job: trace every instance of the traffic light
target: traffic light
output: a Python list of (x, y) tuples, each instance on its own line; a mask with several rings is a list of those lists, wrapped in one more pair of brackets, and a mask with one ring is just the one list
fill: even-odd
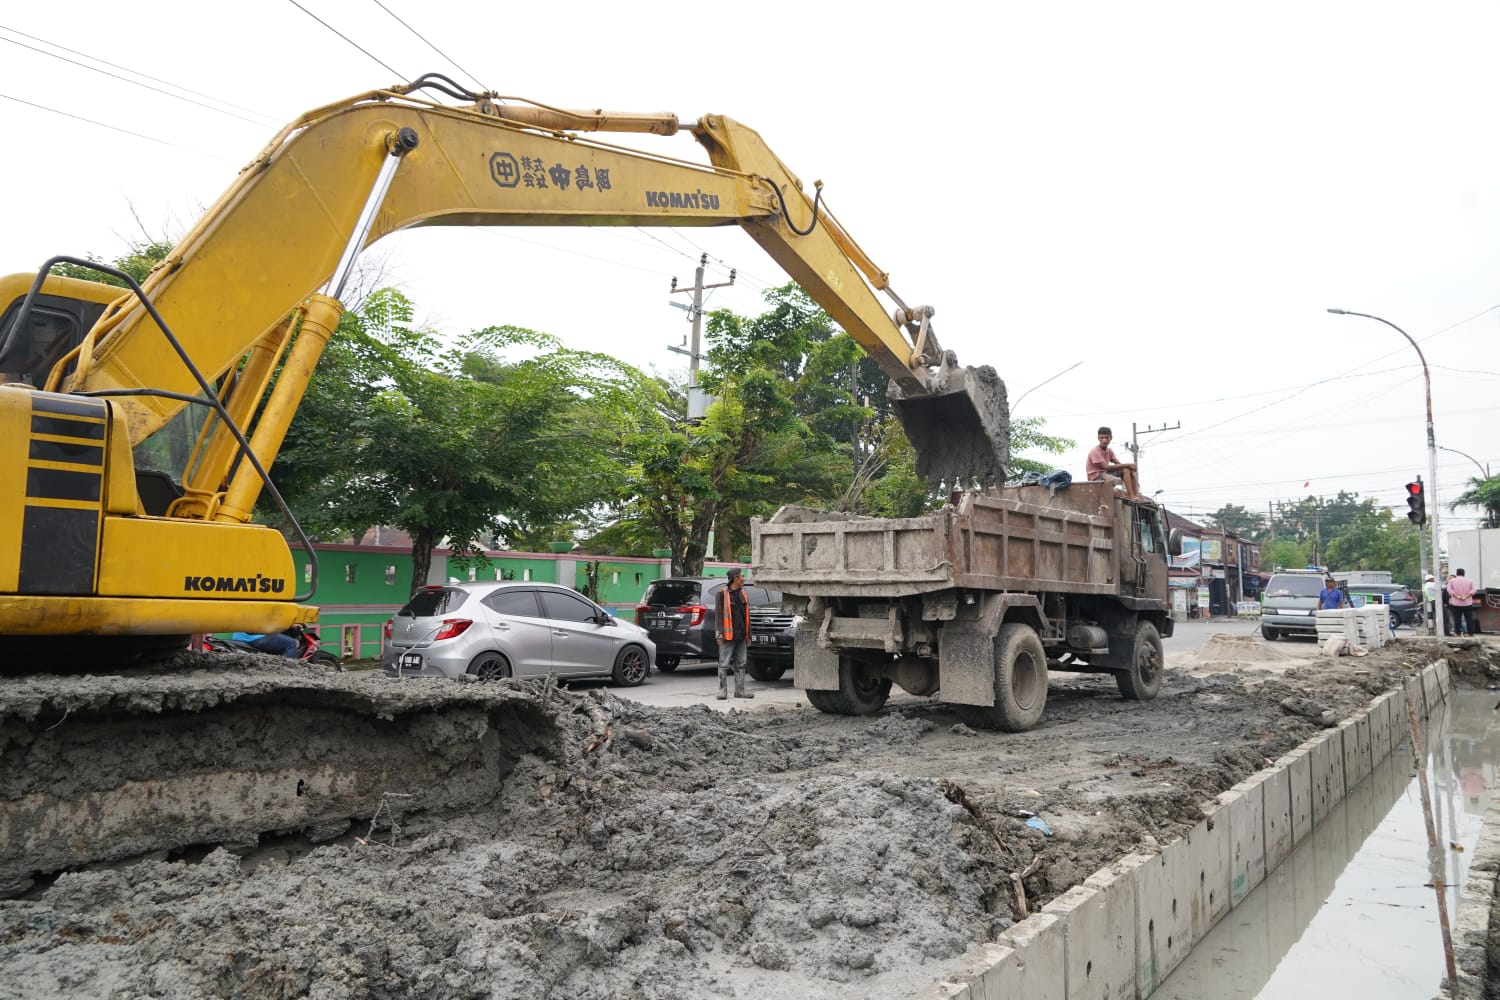
[(1416, 481), (1405, 484), (1407, 499), (1408, 511), (1407, 516), (1409, 521), (1418, 526), (1425, 525), (1427, 517), (1426, 513), (1424, 488), (1420, 476)]

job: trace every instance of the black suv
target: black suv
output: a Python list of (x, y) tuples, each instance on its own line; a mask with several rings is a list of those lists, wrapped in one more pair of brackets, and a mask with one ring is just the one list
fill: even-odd
[[(636, 610), (636, 624), (647, 630), (657, 649), (656, 665), (658, 670), (669, 672), (675, 670), (683, 658), (717, 660), (718, 652), (713, 618), (717, 592), (728, 583), (725, 577), (662, 578), (650, 583)], [(768, 604), (780, 605), (781, 593), (746, 583), (745, 592), (751, 609)], [(752, 655), (754, 642), (752, 626)]]
[(1423, 624), (1425, 616), (1423, 605), (1406, 586), (1397, 584), (1351, 584), (1346, 589), (1351, 600), (1356, 606), (1369, 603), (1386, 603), (1392, 623), (1397, 626), (1411, 625), (1415, 626)]
[(751, 634), (748, 652), (748, 674), (759, 681), (772, 681), (780, 679), (787, 669), (793, 665), (795, 636), (800, 617), (783, 612), (779, 594), (774, 601), (751, 607)]

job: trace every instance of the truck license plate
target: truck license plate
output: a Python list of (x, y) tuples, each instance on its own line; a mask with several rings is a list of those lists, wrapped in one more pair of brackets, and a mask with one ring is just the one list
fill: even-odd
[(420, 670), (422, 666), (422, 659), (420, 654), (414, 653), (404, 653), (400, 659), (400, 669), (405, 670)]
[(757, 644), (767, 644), (771, 643), (774, 637), (767, 635), (756, 635), (752, 637), (753, 642)]

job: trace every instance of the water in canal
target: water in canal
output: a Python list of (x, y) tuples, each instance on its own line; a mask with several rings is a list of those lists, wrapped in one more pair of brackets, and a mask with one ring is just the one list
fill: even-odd
[[(1362, 1000), (1428, 1000), (1436, 994), (1445, 967), (1435, 894), (1429, 883), (1428, 843), (1421, 811), (1421, 797), (1407, 740), (1350, 793), (1298, 849), (1214, 928), (1153, 996), (1172, 1000), (1325, 1000), (1329, 997), (1355, 997)], [(1446, 874), (1449, 918), (1453, 922), (1459, 888), (1466, 879), (1481, 821), (1493, 793), (1500, 750), (1500, 692), (1454, 688), (1452, 699), (1426, 721), (1427, 769)]]

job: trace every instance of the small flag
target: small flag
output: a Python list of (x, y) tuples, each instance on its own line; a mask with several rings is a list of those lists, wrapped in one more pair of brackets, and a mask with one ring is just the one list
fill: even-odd
[(1306, 481), (1308, 482), (1304, 482), (1303, 486), (1304, 490), (1310, 486), (1310, 481)]

